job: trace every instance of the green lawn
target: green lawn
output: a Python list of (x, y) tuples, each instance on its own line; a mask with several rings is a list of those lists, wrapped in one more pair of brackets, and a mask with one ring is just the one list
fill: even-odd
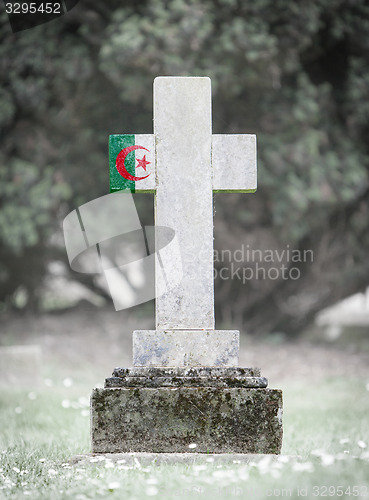
[(323, 497), (364, 498), (369, 496), (369, 396), (365, 381), (342, 378), (327, 379), (313, 386), (297, 381), (284, 387), (284, 437), (283, 454), (278, 460), (258, 459), (247, 465), (239, 463), (221, 465), (209, 458), (201, 465), (142, 465), (138, 460), (132, 466), (106, 460), (75, 465), (69, 465), (72, 456), (89, 452), (89, 425), (88, 402), (90, 387), (82, 386), (65, 387), (61, 385), (36, 391), (0, 391), (0, 498), (67, 499), (81, 500), (90, 498), (115, 499), (137, 499), (153, 497), (162, 499), (187, 498), (216, 499), (247, 498), (254, 499), (275, 497), (306, 498)]

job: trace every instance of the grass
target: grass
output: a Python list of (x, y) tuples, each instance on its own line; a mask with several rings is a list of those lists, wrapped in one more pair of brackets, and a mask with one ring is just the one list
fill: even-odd
[(28, 497), (32, 499), (137, 499), (153, 497), (164, 499), (185, 498), (218, 499), (244, 498), (257, 499), (275, 497), (302, 498), (338, 497), (347, 498), (364, 498), (369, 496), (369, 395), (366, 385), (367, 381), (342, 378), (327, 379), (315, 385), (297, 381), (284, 386), (284, 443), (281, 457), (275, 461), (265, 456), (248, 464), (236, 463), (221, 465), (209, 458), (201, 465), (142, 465), (138, 460), (132, 465), (121, 463), (115, 464), (108, 460), (71, 465), (70, 460), (73, 455), (89, 453), (89, 432), (88, 399), (90, 390), (89, 386), (47, 387), (34, 392), (10, 390), (0, 392), (0, 498), (21, 499)]

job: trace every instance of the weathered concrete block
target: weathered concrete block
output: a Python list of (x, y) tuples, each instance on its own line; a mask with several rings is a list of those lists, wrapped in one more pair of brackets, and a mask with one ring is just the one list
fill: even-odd
[(133, 331), (133, 362), (134, 366), (166, 366), (170, 367), (197, 366), (238, 366), (239, 342), (239, 332), (235, 330), (164, 330), (160, 331), (150, 330)]
[(189, 452), (189, 445), (193, 443), (197, 445), (194, 451), (201, 453), (280, 453), (282, 442), (282, 394), (281, 390), (263, 389), (198, 387), (163, 388), (139, 388), (112, 388), (94, 389), (91, 398), (91, 417), (92, 453), (140, 452), (152, 452), (181, 453)]

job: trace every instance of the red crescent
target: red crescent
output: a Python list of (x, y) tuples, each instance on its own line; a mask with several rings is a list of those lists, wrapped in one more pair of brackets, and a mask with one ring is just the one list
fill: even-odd
[(116, 162), (116, 167), (120, 175), (124, 178), (128, 180), (134, 181), (138, 181), (146, 178), (151, 174), (149, 173), (148, 175), (141, 177), (137, 177), (133, 176), (126, 170), (125, 163), (125, 159), (128, 154), (134, 150), (141, 149), (143, 149), (149, 152), (150, 151), (146, 148), (138, 145), (133, 145), (135, 146), (130, 146), (125, 148), (117, 155)]

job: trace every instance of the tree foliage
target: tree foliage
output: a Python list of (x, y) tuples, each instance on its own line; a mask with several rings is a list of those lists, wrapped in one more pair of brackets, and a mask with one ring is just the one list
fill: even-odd
[[(52, 239), (63, 215), (72, 207), (107, 193), (107, 136), (111, 133), (152, 133), (152, 80), (157, 75), (206, 75), (212, 78), (213, 106), (213, 132), (218, 133), (256, 133), (258, 137), (259, 189), (256, 195), (216, 195), (216, 248), (236, 249), (242, 244), (255, 248), (314, 250), (314, 263), (286, 263), (301, 270), (300, 280), (249, 280), (244, 285), (239, 279), (216, 282), (217, 318), (252, 331), (281, 330), (293, 333), (305, 325), (320, 308), (364, 287), (369, 282), (369, 269), (365, 258), (368, 251), (369, 137), (369, 8), (364, 0), (309, 0), (305, 2), (282, 0), (195, 0), (107, 1), (102, 5), (86, 0), (64, 17), (50, 23), (12, 35), (4, 15), (1, 19), (1, 59), (0, 124), (1, 130), (0, 299), (5, 301), (22, 282), (35, 299), (49, 260), (63, 258)], [(30, 254), (35, 271), (30, 273)]]

